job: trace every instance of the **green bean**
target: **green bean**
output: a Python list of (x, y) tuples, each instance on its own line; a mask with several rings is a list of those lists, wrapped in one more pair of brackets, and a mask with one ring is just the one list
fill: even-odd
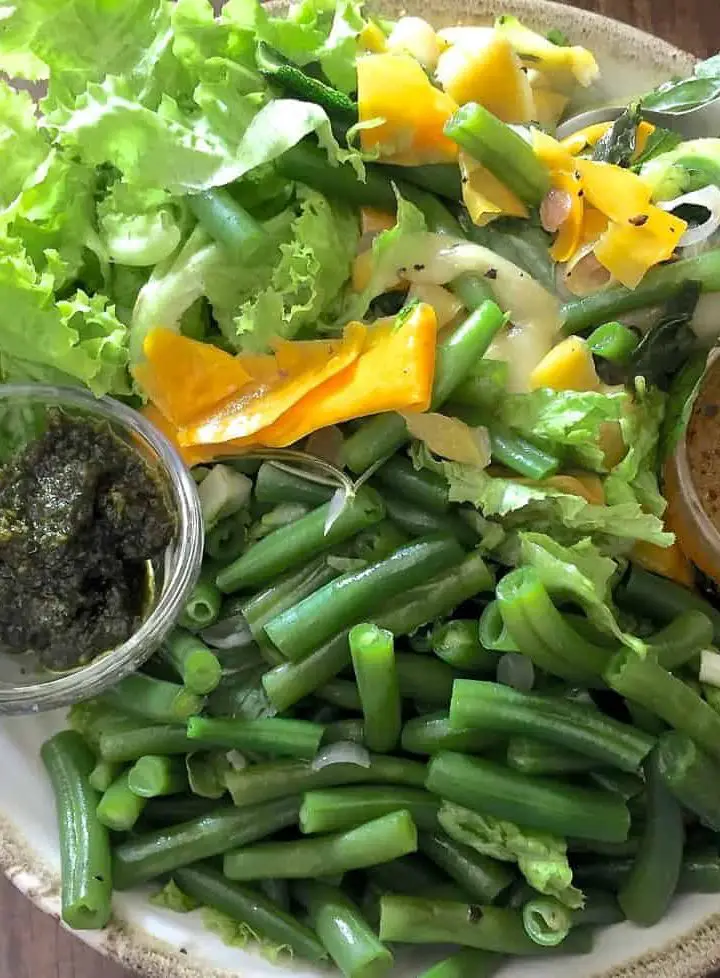
[(472, 547), (477, 545), (479, 535), (455, 512), (441, 513), (424, 509), (401, 497), (396, 497), (383, 488), (383, 497), (389, 518), (402, 531), (412, 537), (424, 536), (431, 533), (442, 533), (454, 536), (465, 546)]
[(319, 961), (326, 957), (325, 950), (311, 930), (300, 923), (280, 906), (257, 891), (229, 881), (211, 864), (197, 863), (191, 866), (176, 869), (172, 875), (182, 891), (202, 905), (210, 907), (249, 925), (255, 933), (277, 945), (289, 947), (308, 961)]
[(481, 903), (491, 904), (513, 882), (513, 874), (506, 865), (478, 853), (471, 848), (456, 842), (439, 829), (429, 832), (421, 832), (419, 836), (419, 845), (420, 851), (456, 882), (469, 896)]
[(590, 862), (578, 862), (573, 864), (573, 882), (584, 889), (589, 885), (616, 894), (623, 885), (631, 870), (634, 862), (633, 858), (624, 857), (614, 859), (594, 860)]
[(306, 880), (295, 885), (293, 889), (294, 895), (307, 909), (310, 921), (323, 945), (337, 966), (346, 978), (382, 978), (393, 968), (393, 954), (378, 939), (355, 904), (338, 888), (316, 880)]
[(496, 592), (503, 618), (512, 636), (519, 643), (520, 651), (532, 658), (538, 666), (565, 679), (573, 678), (587, 680), (602, 673), (611, 655), (611, 650), (586, 639), (556, 608), (537, 573), (531, 567), (522, 567), (505, 576), (499, 584)]
[(401, 745), (404, 751), (411, 754), (430, 755), (446, 750), (468, 753), (485, 753), (500, 742), (496, 736), (470, 728), (457, 728), (451, 725), (446, 711), (416, 717), (406, 722), (402, 730)]
[(225, 190), (217, 188), (196, 194), (188, 195), (186, 199), (188, 206), (200, 224), (224, 249), (234, 260), (244, 262), (268, 240), (268, 236), (262, 225), (254, 218)]
[(358, 558), (370, 562), (374, 562), (385, 558), (398, 549), (404, 546), (409, 542), (408, 537), (391, 519), (386, 519), (370, 528), (360, 532), (354, 539), (351, 546), (352, 554)]
[(299, 809), (299, 799), (295, 797), (283, 797), (266, 804), (253, 805), (240, 809), (229, 806), (221, 806), (208, 813), (178, 824), (128, 838), (114, 848), (114, 881), (117, 889), (127, 889), (154, 878), (173, 872), (181, 867), (219, 855), (232, 847), (247, 845), (296, 823)]
[(465, 948), (438, 962), (422, 973), (419, 978), (491, 978), (502, 965), (504, 960), (502, 956), (487, 951), (471, 948)]
[(350, 680), (334, 679), (329, 682), (316, 691), (315, 696), (324, 702), (337, 708), (358, 713), (362, 712), (362, 707), (359, 690), (356, 684)]
[(397, 598), (387, 607), (383, 607), (371, 617), (375, 624), (392, 632), (396, 637), (411, 634), (424, 625), (437, 619), (451, 614), (462, 603), (492, 589), (494, 581), (492, 573), (478, 552), (467, 555), (450, 573), (446, 573), (410, 590), (402, 598)]
[(365, 785), (357, 787), (341, 787), (305, 792), (300, 812), (300, 829), (305, 834), (335, 832), (351, 828), (396, 811), (407, 810), (419, 828), (433, 829), (437, 827), (437, 814), (439, 803), (436, 798), (422, 789), (403, 787)]
[(546, 697), (522, 692), (501, 684), (459, 679), (454, 684), (449, 716), (451, 723), (463, 727), (472, 727), (492, 733), (521, 735), (549, 742), (563, 748), (571, 749), (602, 764), (635, 773), (654, 746), (653, 738), (584, 705), (555, 697)]
[(625, 916), (614, 895), (598, 890), (590, 890), (584, 888), (585, 903), (582, 908), (573, 912), (572, 916), (573, 926), (607, 926), (625, 920)]
[(618, 794), (626, 801), (636, 797), (644, 792), (644, 781), (638, 776), (617, 770), (592, 770), (589, 777), (605, 790)]
[(134, 762), (144, 755), (154, 753), (166, 755), (189, 753), (200, 746), (197, 742), (189, 739), (185, 725), (152, 725), (136, 720), (136, 728), (101, 734), (98, 745), (99, 757), (104, 761), (112, 763)]
[(130, 770), (121, 773), (118, 777), (102, 795), (97, 805), (97, 819), (108, 828), (118, 832), (128, 831), (132, 829), (141, 814), (146, 803), (146, 799), (141, 797), (133, 792), (129, 784), (129, 778)]
[(625, 700), (624, 702), (631, 719), (633, 725), (638, 729), (652, 736), (657, 737), (667, 729), (667, 724), (649, 710), (642, 706), (629, 700)]
[[(483, 276), (469, 272), (460, 275), (451, 282), (448, 287), (469, 311), (477, 309), (486, 301), (491, 301), (494, 297), (493, 292), (488, 280)], [(453, 236), (464, 237), (462, 227), (458, 224), (457, 229), (448, 229)], [(468, 381), (463, 381), (456, 389), (455, 394)]]
[(446, 876), (437, 870), (435, 866), (418, 852), (368, 869), (365, 876), (380, 896), (385, 892), (430, 895), (436, 895), (444, 888), (449, 891), (450, 887), (457, 896), (460, 892), (456, 884), (448, 882)]
[(222, 595), (214, 583), (202, 575), (194, 587), (185, 605), (179, 620), (180, 625), (191, 630), (197, 630), (209, 627), (218, 619), (222, 602)]
[(89, 776), (89, 782), (92, 788), (100, 793), (106, 791), (122, 772), (123, 768), (122, 764), (115, 762), (107, 761), (100, 759), (95, 764)]
[(283, 153), (274, 163), (277, 170), (289, 180), (303, 183), (331, 198), (336, 198), (353, 206), (369, 206), (392, 212), (397, 204), (391, 181), (382, 168), (366, 166), (366, 181), (361, 182), (352, 167), (346, 163), (335, 166), (329, 166), (326, 152), (304, 140)]
[(396, 811), (344, 832), (315, 838), (286, 842), (272, 842), (230, 850), (224, 855), (223, 870), (229, 879), (254, 880), (270, 877), (292, 879), (328, 876), (392, 860), (417, 849), (417, 833), (410, 814), (405, 811)]
[(367, 487), (363, 487), (345, 506), (326, 532), (326, 525), (331, 514), (329, 502), (318, 507), (292, 524), (274, 531), (248, 549), (240, 558), (221, 570), (217, 576), (218, 587), (225, 593), (265, 585), (279, 575), (340, 544), (360, 531), (381, 520), (385, 515), (384, 505), (379, 496)]
[(216, 801), (222, 798), (226, 794), (225, 777), (231, 767), (226, 752), (196, 751), (185, 756), (184, 763), (188, 784), (191, 792), (201, 797)]
[(278, 666), (263, 675), (262, 684), (268, 699), (279, 712), (284, 712), (309, 694), (314, 693), (345, 668), (351, 659), (347, 632), (342, 632), (299, 662), (288, 662)]
[(488, 426), (490, 440), (491, 456), (494, 461), (507, 467), (525, 477), (538, 481), (545, 479), (557, 473), (561, 463), (558, 457), (545, 450), (538, 447), (512, 430), (493, 421)]
[(362, 720), (358, 718), (351, 718), (334, 722), (326, 725), (323, 740), (323, 744), (329, 744), (348, 741), (353, 743), (364, 744), (364, 726)]
[(631, 869), (618, 894), (618, 902), (626, 917), (634, 923), (651, 927), (665, 915), (677, 887), (683, 855), (684, 841), (684, 830), (682, 810), (666, 785), (660, 769), (660, 761), (657, 754), (652, 754), (646, 765), (647, 787), (646, 795), (647, 815), (638, 853)]
[(303, 658), (344, 628), (370, 615), (382, 600), (386, 601), (405, 590), (419, 584), (430, 576), (447, 570), (462, 561), (463, 551), (457, 541), (446, 537), (428, 537), (409, 544), (384, 560), (357, 571), (350, 572), (331, 582), (266, 624), (265, 632), (278, 649), (290, 659), (296, 661)]
[(678, 885), (678, 892), (709, 893), (720, 893), (720, 855), (716, 849), (705, 849), (686, 854), (682, 864)]
[(697, 814), (704, 824), (716, 831), (720, 831), (720, 765), (697, 746), (690, 737), (683, 733), (669, 732), (660, 737), (658, 749), (660, 773), (665, 784), (684, 806)]
[(363, 712), (366, 745), (370, 750), (380, 753), (391, 751), (397, 744), (402, 726), (401, 701), (392, 633), (371, 624), (360, 624), (353, 627), (349, 634), (351, 656)]
[(531, 775), (565, 774), (588, 771), (596, 765), (596, 761), (584, 755), (557, 745), (536, 740), (531, 737), (518, 736), (510, 738), (507, 748), (507, 762), (509, 767), (521, 773)]
[(89, 784), (89, 775), (93, 767), (93, 756), (80, 734), (72, 730), (64, 730), (42, 744), (41, 757), (53, 787), (59, 833), (61, 869), (61, 911), (64, 922), (73, 929), (101, 929), (108, 923), (111, 911), (112, 876), (110, 847), (107, 830), (97, 817), (98, 795)]
[(635, 289), (628, 289), (619, 285), (608, 287), (588, 296), (572, 299), (565, 304), (562, 311), (564, 333), (578, 333), (637, 310), (661, 305), (674, 296), (688, 281), (697, 282), (703, 292), (720, 292), (720, 248), (695, 257), (683, 259), (651, 269)]
[(145, 755), (137, 760), (128, 773), (127, 783), (130, 791), (144, 799), (177, 794), (187, 790), (188, 782), (184, 764), (181, 760), (162, 755)]
[(222, 667), (218, 658), (209, 647), (196, 636), (176, 628), (165, 641), (164, 650), (165, 656), (177, 672), (186, 688), (192, 693), (203, 695), (209, 693), (218, 686), (222, 677)]
[(596, 328), (587, 338), (587, 344), (590, 351), (594, 356), (598, 356), (611, 362), (623, 365), (627, 363), (636, 349), (639, 341), (637, 334), (621, 323), (616, 321), (606, 323)]
[(498, 656), (482, 647), (480, 643), (477, 621), (472, 619), (455, 619), (448, 622), (437, 624), (431, 634), (431, 645), (435, 654), (452, 667), (470, 672), (494, 672), (497, 666)]
[(263, 754), (311, 759), (317, 754), (324, 731), (323, 726), (308, 721), (270, 717), (255, 720), (194, 717), (188, 722), (188, 737), (192, 740), (198, 740), (205, 744), (209, 743), (219, 747)]
[(184, 721), (190, 716), (200, 712), (204, 702), (202, 698), (179, 685), (149, 677), (141, 673), (134, 673), (121, 680), (102, 695), (102, 700), (109, 705), (159, 724), (170, 724)]
[(713, 624), (709, 617), (703, 612), (692, 609), (680, 614), (664, 628), (646, 640), (649, 650), (663, 668), (673, 671), (686, 663), (704, 649), (713, 644), (714, 637)]
[(720, 758), (720, 716), (696, 693), (680, 679), (674, 676), (648, 657), (642, 658), (630, 650), (624, 650), (614, 656), (605, 673), (605, 679), (609, 686), (622, 695), (648, 709), (679, 731), (685, 732), (716, 758)]
[(544, 947), (555, 947), (562, 943), (570, 932), (573, 922), (571, 912), (557, 900), (550, 897), (542, 897), (538, 896), (528, 901), (522, 908), (522, 915), (523, 925), (527, 935), (537, 944)]
[(394, 456), (377, 470), (375, 477), (380, 483), (400, 498), (411, 502), (423, 509), (437, 513), (446, 513), (450, 507), (447, 481), (441, 476), (428, 470), (416, 470), (409, 459), (399, 456)]
[(210, 799), (193, 795), (184, 795), (180, 796), (166, 796), (149, 800), (143, 812), (142, 817), (143, 824), (167, 826), (190, 820), (217, 810), (217, 799)]
[(396, 181), (407, 181), (428, 192), (456, 203), (462, 196), (462, 188), (457, 167), (451, 164), (439, 164), (421, 165), (409, 167), (383, 164), (381, 169)]
[(241, 807), (322, 788), (355, 783), (403, 785), (423, 788), (426, 775), (426, 766), (418, 762), (385, 755), (373, 755), (369, 767), (348, 763), (333, 763), (317, 769), (302, 761), (278, 761), (260, 765), (255, 765), (227, 774), (227, 785), (236, 806)]
[(262, 463), (256, 476), (254, 489), (255, 497), (258, 501), (266, 504), (301, 503), (314, 507), (320, 506), (329, 501), (334, 493), (334, 487), (326, 485), (304, 477), (281, 464), (267, 461)]
[[(714, 644), (720, 644), (720, 612), (696, 593), (666, 578), (650, 573), (635, 565), (631, 564), (628, 572), (615, 590), (614, 596), (619, 605), (634, 614), (645, 617), (664, 625), (669, 624), (677, 617), (686, 611), (695, 610), (702, 612), (713, 622)], [(716, 254), (720, 257), (720, 249)]]
[(396, 662), (401, 695), (405, 698), (412, 699), (423, 704), (447, 707), (450, 701), (454, 682), (460, 674), (443, 662), (412, 653), (397, 653)]
[(517, 133), (478, 103), (467, 103), (457, 110), (445, 126), (445, 134), (490, 171), (527, 204), (538, 207), (550, 187), (550, 175), (547, 167), (534, 153), (531, 146)]
[(427, 789), (445, 799), (467, 807), (477, 812), (547, 831), (560, 836), (572, 836), (611, 842), (624, 840), (628, 835), (630, 816), (626, 806), (620, 798), (609, 793), (573, 786), (548, 778), (531, 778), (486, 760), (443, 751), (430, 759), (426, 784)]
[(207, 532), (205, 542), (205, 554), (223, 564), (237, 559), (246, 547), (248, 538), (248, 529), (245, 521), (236, 514), (225, 519), (214, 526)]
[(503, 618), (500, 603), (497, 599), (489, 602), (483, 610), (479, 622), (479, 638), (482, 646), (494, 652), (520, 652), (517, 643), (511, 636)]
[(489, 906), (479, 906), (458, 901), (441, 901), (417, 897), (389, 894), (381, 898), (380, 940), (404, 943), (452, 943), (512, 955), (531, 955), (557, 949), (543, 948), (526, 935), (520, 911)]
[(350, 96), (302, 70), (294, 63), (287, 61), (262, 40), (257, 45), (255, 56), (258, 71), (269, 79), (273, 85), (302, 101), (314, 103), (322, 108), (333, 118), (344, 120), (350, 125), (358, 122), (358, 105)]
[[(431, 405), (433, 409), (439, 407), (465, 378), (475, 362), (485, 354), (492, 340), (504, 323), (504, 315), (493, 301), (488, 301), (471, 313), (465, 321), (446, 338), (441, 338), (437, 346), (435, 375)], [(343, 462), (354, 473), (362, 473), (380, 459), (392, 454), (405, 444), (409, 438), (405, 422), (399, 414), (380, 414), (372, 419), (361, 423), (356, 430), (345, 442), (343, 448)]]

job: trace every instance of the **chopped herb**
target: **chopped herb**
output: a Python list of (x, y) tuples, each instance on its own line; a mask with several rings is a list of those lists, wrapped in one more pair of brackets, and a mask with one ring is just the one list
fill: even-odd
[(556, 46), (565, 47), (570, 46), (570, 39), (564, 32), (557, 28), (551, 28), (545, 35), (546, 39)]
[(634, 102), (622, 113), (596, 145), (592, 157), (594, 161), (610, 163), (623, 167), (629, 167), (636, 149), (637, 139), (637, 128), (641, 120), (640, 103)]
[(498, 276), (498, 271), (494, 268), (489, 268), (485, 274), (485, 277), (490, 280), (496, 280)]

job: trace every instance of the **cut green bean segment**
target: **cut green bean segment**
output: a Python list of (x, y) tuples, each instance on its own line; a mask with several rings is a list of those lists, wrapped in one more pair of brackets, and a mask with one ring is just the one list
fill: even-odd
[(263, 675), (262, 684), (268, 699), (279, 712), (284, 712), (308, 695), (316, 692), (346, 667), (350, 661), (350, 650), (347, 632), (342, 632), (300, 661), (283, 663)]
[(268, 240), (267, 233), (259, 222), (254, 218), (224, 189), (214, 188), (197, 194), (188, 195), (186, 199), (188, 206), (200, 224), (226, 251), (234, 260), (245, 261), (252, 255)]
[(493, 600), (486, 605), (482, 612), (479, 622), (479, 636), (481, 644), (486, 648), (496, 653), (505, 652), (520, 652), (517, 642), (513, 639), (503, 618), (499, 601)]
[(101, 794), (106, 791), (122, 772), (124, 766), (119, 763), (100, 759), (95, 764), (89, 776), (89, 782), (92, 788)]
[(397, 745), (402, 725), (400, 693), (392, 633), (371, 624), (360, 624), (353, 627), (349, 634), (350, 651), (364, 717), (365, 743), (370, 750), (380, 753), (390, 751)]
[(432, 830), (437, 827), (438, 798), (420, 788), (364, 785), (357, 787), (340, 787), (307, 792), (304, 796), (300, 812), (300, 829), (305, 834), (334, 832), (352, 828), (392, 812), (406, 810), (419, 828)]
[[(446, 338), (441, 338), (437, 346), (435, 375), (431, 405), (433, 409), (441, 406), (468, 374), (477, 360), (484, 356), (494, 337), (505, 322), (505, 316), (494, 302), (488, 301), (471, 313), (465, 321)], [(345, 442), (343, 448), (343, 462), (351, 471), (360, 474), (381, 459), (394, 453), (409, 440), (406, 424), (399, 414), (382, 414), (368, 421), (361, 422), (357, 429)]]
[(298, 797), (283, 797), (266, 804), (253, 805), (240, 809), (229, 806), (217, 807), (209, 813), (172, 826), (133, 836), (120, 843), (114, 850), (114, 881), (117, 889), (127, 889), (147, 881), (173, 872), (181, 867), (219, 855), (233, 847), (247, 845), (297, 823), (300, 802)]
[(227, 563), (237, 559), (246, 547), (248, 534), (246, 522), (236, 515), (224, 519), (207, 532), (205, 542), (205, 553), (211, 558), (221, 564)]
[(548, 897), (537, 897), (528, 901), (522, 908), (522, 920), (527, 936), (537, 944), (544, 947), (556, 947), (564, 941), (571, 929), (573, 922), (571, 912), (562, 904), (558, 901)]
[(633, 331), (619, 322), (608, 322), (596, 328), (587, 338), (587, 345), (591, 353), (613, 363), (622, 365), (628, 362), (638, 345), (639, 341), (637, 334)]
[(261, 464), (256, 477), (254, 489), (255, 497), (258, 501), (267, 504), (300, 503), (315, 507), (320, 506), (329, 501), (335, 491), (334, 487), (326, 485), (305, 477), (281, 464), (268, 461)]
[(417, 944), (434, 943), (457, 944), (508, 955), (532, 955), (554, 950), (540, 946), (526, 934), (521, 911), (490, 906), (482, 906), (456, 901), (443, 901), (424, 898), (390, 894), (382, 897), (381, 904), (380, 937), (383, 941)]
[(697, 282), (703, 292), (720, 292), (720, 249), (716, 249), (697, 256), (665, 264), (650, 270), (635, 289), (628, 289), (619, 285), (611, 286), (584, 297), (572, 299), (565, 303), (562, 312), (564, 333), (579, 333), (634, 311), (661, 305), (681, 291), (687, 282)]
[(202, 574), (200, 579), (194, 587), (185, 605), (179, 621), (180, 625), (191, 630), (200, 630), (208, 627), (218, 619), (222, 603), (222, 596), (215, 583)]
[(161, 796), (177, 794), (187, 790), (188, 782), (184, 763), (181, 759), (160, 755), (145, 755), (137, 760), (128, 773), (128, 786), (133, 793), (143, 798), (147, 799)]
[(488, 428), (490, 437), (491, 456), (494, 461), (507, 467), (525, 477), (539, 482), (557, 473), (561, 463), (558, 457), (538, 447), (512, 430), (497, 423), (491, 423)]
[(210, 907), (246, 924), (261, 937), (276, 945), (288, 947), (307, 961), (319, 961), (327, 956), (324, 948), (312, 931), (267, 897), (255, 890), (230, 881), (211, 864), (197, 863), (174, 871), (173, 877), (183, 891), (202, 905)]
[(426, 784), (428, 790), (446, 800), (455, 802), (481, 814), (486, 814), (565, 837), (569, 836), (613, 842), (627, 839), (631, 815), (622, 799), (609, 793), (569, 785), (551, 778), (531, 778), (487, 760), (444, 751), (430, 759)]
[(381, 943), (354, 903), (339, 889), (317, 880), (306, 880), (293, 886), (294, 895), (307, 909), (310, 922), (325, 948), (337, 966), (346, 978), (383, 978), (393, 968), (393, 956), (389, 949)]
[(157, 724), (171, 724), (181, 722), (191, 716), (200, 712), (204, 703), (203, 698), (179, 685), (150, 677), (142, 673), (134, 673), (121, 680), (103, 694), (103, 700), (113, 707), (144, 718)]
[(372, 527), (359, 533), (352, 541), (352, 554), (358, 558), (370, 562), (382, 560), (401, 547), (405, 546), (409, 542), (408, 537), (391, 519), (385, 519)]
[(401, 746), (405, 752), (420, 755), (432, 755), (444, 750), (473, 754), (485, 754), (500, 743), (498, 736), (471, 728), (459, 728), (451, 725), (447, 712), (439, 712), (415, 717), (405, 723), (402, 731)]
[(648, 657), (642, 658), (630, 650), (625, 650), (614, 655), (605, 673), (605, 679), (609, 686), (622, 695), (648, 709), (676, 729), (685, 733), (716, 758), (720, 758), (720, 716), (692, 689), (680, 679), (674, 676)]
[(456, 619), (436, 625), (431, 634), (431, 646), (435, 654), (444, 661), (455, 668), (471, 672), (494, 672), (497, 667), (498, 659), (497, 655), (483, 647), (480, 642), (478, 624), (475, 619)]
[(42, 744), (41, 757), (53, 787), (60, 843), (61, 877), (61, 909), (63, 921), (72, 929), (101, 929), (108, 923), (111, 911), (112, 877), (110, 844), (107, 829), (97, 817), (98, 793), (90, 786), (89, 776), (93, 766), (93, 754), (79, 733), (66, 729)]
[(438, 962), (422, 973), (418, 978), (491, 978), (500, 969), (504, 960), (502, 956), (486, 951), (470, 948), (466, 948)]
[(133, 792), (129, 783), (130, 770), (122, 772), (103, 794), (97, 805), (97, 816), (100, 822), (108, 828), (118, 832), (125, 832), (131, 830), (140, 816), (146, 803), (146, 799)]
[(669, 732), (661, 736), (658, 747), (658, 768), (663, 781), (676, 798), (687, 808), (699, 816), (703, 823), (715, 831), (720, 831), (720, 766), (716, 760), (704, 752), (688, 735), (676, 732)]
[(307, 185), (329, 197), (341, 200), (346, 204), (375, 207), (387, 211), (393, 211), (397, 204), (391, 181), (381, 167), (366, 166), (366, 180), (362, 183), (350, 163), (331, 166), (325, 151), (305, 139), (280, 155), (273, 163), (278, 171), (289, 180), (296, 181)]
[(584, 888), (585, 905), (582, 909), (574, 911), (572, 915), (573, 927), (594, 926), (608, 926), (626, 919), (623, 911), (620, 907), (615, 896), (601, 890), (590, 890)]
[(720, 854), (716, 848), (711, 848), (688, 853), (684, 856), (678, 883), (678, 892), (713, 893), (720, 893)]
[(343, 542), (369, 526), (380, 521), (385, 515), (384, 504), (378, 495), (365, 486), (351, 500), (347, 501), (340, 514), (325, 531), (331, 513), (329, 501), (293, 523), (274, 531), (248, 549), (240, 558), (220, 571), (217, 577), (218, 587), (225, 593), (267, 585), (276, 577)]
[(436, 574), (443, 572), (460, 563), (464, 555), (458, 542), (448, 537), (430, 537), (408, 544), (384, 560), (357, 571), (347, 573), (317, 591), (266, 624), (265, 632), (274, 645), (288, 658), (294, 661), (302, 659), (344, 628), (368, 616), (383, 602)]
[(195, 741), (188, 739), (186, 725), (151, 725), (137, 720), (135, 728), (102, 734), (99, 739), (98, 750), (102, 760), (112, 763), (133, 762), (147, 754), (157, 753), (165, 755), (184, 754), (198, 749), (200, 745)]
[[(714, 644), (720, 644), (720, 612), (696, 593), (666, 578), (651, 573), (631, 563), (627, 573), (615, 590), (614, 595), (619, 605), (633, 614), (645, 617), (664, 625), (668, 625), (682, 613), (692, 610), (702, 612), (713, 622)], [(720, 260), (720, 250), (717, 254)]]
[(445, 134), (490, 171), (527, 204), (538, 207), (550, 187), (550, 176), (548, 168), (535, 154), (530, 144), (511, 128), (478, 103), (467, 103), (457, 110), (445, 126)]
[(491, 590), (494, 583), (493, 574), (479, 553), (471, 553), (449, 572), (411, 590), (403, 597), (397, 597), (389, 607), (383, 608), (371, 616), (375, 624), (390, 631), (397, 637), (411, 634), (421, 627), (438, 618), (449, 615), (462, 603)]
[(423, 788), (426, 775), (426, 766), (418, 762), (385, 755), (371, 755), (369, 766), (349, 763), (334, 763), (319, 767), (300, 761), (278, 761), (260, 765), (254, 765), (230, 773), (227, 777), (227, 785), (236, 806), (242, 807), (317, 789), (339, 785), (359, 783), (400, 785)]
[(469, 548), (477, 545), (479, 535), (455, 512), (441, 513), (422, 508), (399, 496), (395, 496), (383, 487), (383, 497), (389, 517), (398, 528), (410, 537), (421, 537), (430, 534), (441, 533), (456, 537), (460, 543)]
[(178, 796), (167, 796), (149, 800), (143, 812), (142, 820), (143, 824), (166, 826), (190, 820), (209, 813), (217, 809), (217, 799), (210, 799), (193, 795), (180, 795)]
[(177, 628), (165, 641), (164, 654), (180, 677), (186, 689), (195, 694), (205, 695), (213, 691), (220, 683), (222, 676), (222, 666), (216, 654), (195, 635)]
[(404, 501), (409, 501), (422, 508), (431, 512), (444, 513), (449, 509), (449, 491), (447, 482), (442, 476), (427, 470), (416, 470), (409, 459), (399, 456), (393, 456), (376, 472), (375, 477), (381, 484)]
[(360, 695), (357, 685), (350, 680), (340, 679), (334, 679), (316, 691), (316, 697), (324, 702), (337, 708), (360, 714), (362, 710)]
[(560, 747), (573, 750), (597, 761), (600, 765), (614, 767), (635, 773), (654, 745), (654, 739), (581, 703), (575, 703), (570, 700), (524, 693), (501, 684), (460, 679), (455, 682), (449, 715), (451, 723), (463, 728), (472, 727), (491, 733), (521, 735), (552, 743)]
[(232, 768), (226, 752), (210, 751), (198, 751), (185, 756), (184, 762), (189, 788), (192, 793), (203, 798), (217, 801), (226, 794), (225, 776)]
[(663, 668), (673, 671), (685, 664), (704, 649), (712, 645), (714, 640), (713, 623), (705, 613), (691, 609), (680, 614), (664, 628), (657, 632), (647, 640), (649, 651)]
[(417, 850), (417, 831), (410, 815), (406, 810), (391, 813), (344, 832), (316, 838), (285, 842), (267, 843), (226, 852), (222, 870), (230, 879), (255, 880), (269, 877), (274, 878), (297, 879), (330, 876), (392, 860)]
[(458, 888), (453, 884), (446, 882), (444, 876), (434, 865), (418, 852), (368, 869), (367, 876), (380, 895), (385, 892), (428, 895), (436, 892), (443, 886), (452, 886), (458, 893)]
[(509, 887), (515, 877), (507, 865), (478, 853), (471, 848), (453, 840), (438, 828), (432, 832), (421, 832), (419, 838), (419, 850), (457, 883), (467, 895), (482, 903), (493, 904), (500, 894)]
[(311, 759), (316, 755), (324, 734), (324, 726), (306, 721), (271, 717), (255, 720), (194, 717), (188, 723), (188, 737), (192, 740), (197, 740), (220, 747), (263, 754)]
[(598, 764), (594, 759), (558, 745), (522, 736), (511, 737), (507, 747), (507, 764), (513, 769), (521, 773), (532, 775), (568, 774), (589, 771)]
[(684, 828), (682, 810), (663, 778), (660, 757), (653, 752), (646, 765), (646, 798), (647, 812), (639, 849), (633, 865), (618, 894), (618, 903), (628, 919), (637, 924), (651, 926), (658, 922), (666, 913), (678, 884), (684, 848)]
[(348, 719), (336, 721), (325, 726), (325, 733), (323, 739), (323, 744), (329, 744), (348, 741), (352, 743), (364, 744), (364, 725), (362, 719), (358, 718), (348, 718)]
[(449, 705), (454, 682), (461, 674), (443, 662), (413, 653), (397, 653), (396, 662), (400, 689), (404, 698), (412, 699), (426, 706), (431, 705), (445, 708)]

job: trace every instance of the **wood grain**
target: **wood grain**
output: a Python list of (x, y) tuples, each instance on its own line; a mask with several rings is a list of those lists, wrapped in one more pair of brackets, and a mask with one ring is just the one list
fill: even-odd
[[(99, 978), (131, 978), (130, 973), (102, 959), (78, 940), (60, 929), (55, 921), (41, 914), (5, 880), (0, 880), (0, 978)], [(681, 47), (703, 57), (713, 53), (720, 47), (720, 6), (713, 0), (578, 0), (574, 5), (632, 24), (666, 39)], [(720, 978), (720, 971), (711, 977)]]

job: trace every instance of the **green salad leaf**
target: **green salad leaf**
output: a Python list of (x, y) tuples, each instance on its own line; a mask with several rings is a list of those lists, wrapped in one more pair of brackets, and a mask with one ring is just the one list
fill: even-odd
[(584, 903), (583, 893), (572, 885), (572, 870), (568, 861), (566, 843), (564, 839), (487, 815), (482, 815), (456, 804), (444, 801), (438, 815), (441, 826), (450, 837), (482, 854), (498, 860), (517, 863), (519, 869), (531, 887), (546, 895), (554, 897), (571, 909), (580, 909)]
[(152, 905), (173, 911), (177, 913), (189, 913), (201, 906), (195, 899), (180, 889), (173, 879), (170, 879), (162, 889), (150, 896), (149, 901)]
[(38, 128), (35, 106), (28, 92), (14, 90), (7, 82), (0, 80), (0, 151), (3, 161), (3, 177), (0, 189), (0, 206), (7, 207), (20, 192), (25, 182), (47, 156), (49, 148), (47, 141)]
[(680, 113), (699, 108), (720, 96), (720, 53), (696, 64), (692, 77), (672, 80), (661, 85), (642, 99), (642, 106), (647, 109), (670, 113)]

